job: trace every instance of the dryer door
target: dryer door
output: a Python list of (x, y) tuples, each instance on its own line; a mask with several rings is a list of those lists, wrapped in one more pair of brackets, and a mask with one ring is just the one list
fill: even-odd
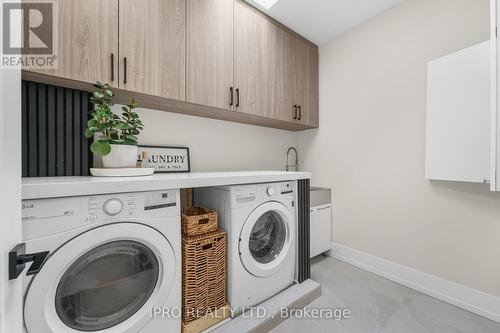
[(72, 239), (60, 247), (50, 256), (42, 269), (34, 278), (28, 290), (25, 303), (25, 322), (28, 332), (112, 332), (136, 332), (149, 321), (152, 307), (163, 306), (172, 288), (175, 278), (175, 258), (173, 250), (167, 239), (155, 229), (145, 225), (136, 223), (116, 223), (92, 229)]
[(293, 220), (287, 207), (280, 203), (272, 201), (264, 203), (255, 209), (246, 220), (241, 231), (239, 243), (239, 249), (241, 261), (248, 272), (256, 276), (261, 277), (269, 276), (279, 270), (285, 259), (289, 255), (293, 255), (291, 244), (294, 239), (294, 228), (292, 222)]

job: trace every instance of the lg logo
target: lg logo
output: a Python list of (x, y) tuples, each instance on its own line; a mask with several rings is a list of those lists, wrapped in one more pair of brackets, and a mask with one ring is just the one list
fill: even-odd
[(3, 54), (36, 54), (40, 55), (47, 54), (52, 54), (54, 45), (53, 34), (54, 26), (53, 3), (4, 3), (3, 6)]

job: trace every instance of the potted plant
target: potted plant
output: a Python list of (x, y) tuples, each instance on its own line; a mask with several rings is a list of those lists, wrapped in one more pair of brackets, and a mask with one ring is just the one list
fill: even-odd
[(119, 115), (115, 114), (110, 108), (114, 105), (113, 100), (114, 95), (110, 88), (109, 84), (105, 83), (97, 82), (94, 86), (96, 90), (90, 100), (95, 104), (95, 110), (91, 113), (92, 117), (88, 122), (85, 136), (90, 138), (96, 135), (95, 139), (90, 148), (95, 155), (102, 156), (104, 168), (132, 168), (136, 167), (138, 153), (137, 148), (138, 135), (143, 128), (143, 124), (135, 111), (137, 104), (133, 98), (131, 103), (122, 107), (123, 114)]

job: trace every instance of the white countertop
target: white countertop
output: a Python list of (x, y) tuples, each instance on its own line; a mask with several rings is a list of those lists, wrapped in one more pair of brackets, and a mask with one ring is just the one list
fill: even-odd
[(170, 173), (161, 173), (143, 177), (98, 177), (86, 176), (64, 177), (44, 177), (22, 178), (22, 200), (62, 197), (88, 195), (148, 191), (198, 187), (217, 186), (285, 181), (311, 178), (310, 172), (260, 171), (246, 171), (244, 172), (204, 172), (180, 173), (176, 174)]

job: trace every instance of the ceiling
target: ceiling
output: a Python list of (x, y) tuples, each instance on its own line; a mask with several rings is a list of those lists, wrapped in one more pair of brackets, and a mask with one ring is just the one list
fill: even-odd
[(403, 1), (404, 0), (279, 0), (268, 10), (258, 4), (265, 3), (271, 0), (245, 0), (249, 3), (275, 19), (318, 45), (320, 45), (334, 38)]

